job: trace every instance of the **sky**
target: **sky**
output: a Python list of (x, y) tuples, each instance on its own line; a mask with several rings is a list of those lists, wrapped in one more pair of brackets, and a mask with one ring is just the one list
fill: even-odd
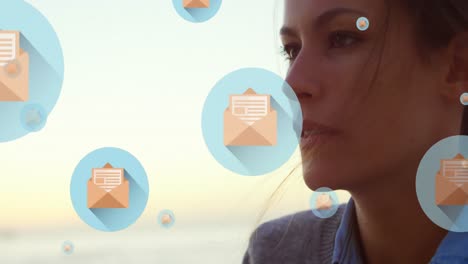
[[(240, 176), (226, 170), (212, 157), (204, 143), (201, 130), (201, 113), (205, 98), (218, 80), (230, 72), (247, 67), (261, 67), (285, 76), (277, 35), (280, 19), (279, 3), (271, 0), (224, 0), (219, 13), (207, 23), (193, 24), (182, 19), (173, 8), (171, 0), (82, 0), (78, 1), (33, 0), (29, 2), (45, 15), (56, 30), (64, 51), (65, 75), (62, 93), (43, 130), (12, 142), (0, 143), (1, 168), (0, 205), (2, 212), (0, 228), (34, 228), (59, 225), (84, 226), (74, 211), (70, 200), (69, 185), (74, 168), (86, 154), (100, 147), (117, 147), (125, 149), (138, 158), (145, 168), (150, 181), (150, 195), (148, 205), (141, 221), (151, 222), (161, 209), (172, 209), (179, 218), (204, 221), (207, 215), (212, 219), (226, 219), (234, 221), (255, 222), (260, 211), (268, 204), (270, 208), (266, 218), (308, 209), (308, 202), (311, 192), (302, 181), (300, 167), (278, 197), (283, 199), (279, 202), (268, 202), (270, 195), (301, 158), (298, 151), (285, 166), (270, 174), (256, 177)], [(347, 194), (340, 193), (341, 200), (346, 202)]]

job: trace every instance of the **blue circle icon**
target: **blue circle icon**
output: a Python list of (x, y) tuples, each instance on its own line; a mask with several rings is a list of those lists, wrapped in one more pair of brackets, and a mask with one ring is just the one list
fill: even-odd
[(62, 252), (66, 255), (71, 255), (73, 254), (75, 249), (74, 244), (70, 241), (65, 241), (64, 243), (63, 241), (62, 248), (61, 246)]
[(310, 204), (312, 211), (314, 215), (320, 218), (329, 218), (333, 216), (337, 211), (339, 207), (339, 200), (337, 194), (331, 189), (326, 187), (322, 187), (314, 191), (310, 199)]
[(370, 25), (370, 21), (365, 17), (361, 17), (357, 19), (356, 24), (357, 28), (361, 31), (365, 31), (369, 29)]
[[(1, 4), (0, 15), (0, 38), (8, 40), (6, 45), (14, 47), (8, 55), (8, 59), (0, 58), (0, 96), (0, 123), (2, 127), (0, 131), (0, 143), (14, 140), (41, 129), (45, 124), (46, 118), (55, 106), (61, 92), (64, 75), (64, 64), (62, 50), (56, 33), (46, 18), (37, 10), (26, 1), (14, 0), (0, 0)], [(39, 112), (42, 118), (28, 124), (24, 118), (24, 109), (30, 109), (31, 104), (38, 106)]]
[(148, 200), (149, 190), (147, 175), (143, 167), (137, 159), (128, 152), (124, 150), (116, 148), (103, 148), (94, 151), (81, 160), (74, 172), (72, 178), (70, 188), (71, 199), (75, 210), (81, 219), (90, 226), (98, 230), (111, 232), (125, 229), (136, 221), (144, 211)]
[(34, 132), (40, 131), (45, 125), (47, 120), (47, 113), (45, 109), (41, 106), (37, 104), (26, 104), (21, 112), (21, 121), (22, 125), (27, 131)]
[(226, 168), (238, 174), (249, 176), (261, 175), (274, 171), (288, 161), (299, 145), (303, 122), (300, 104), (293, 90), (285, 80), (276, 74), (265, 69), (253, 68), (246, 68), (230, 73), (218, 82), (208, 95), (205, 102), (202, 115), (202, 131), (206, 145), (215, 159)]
[(430, 148), (421, 161), (417, 172), (416, 181), (416, 190), (418, 199), (421, 206), (426, 215), (437, 225), (449, 231), (458, 232), (468, 232), (468, 136), (453, 136), (440, 141)]
[(222, 0), (173, 0), (173, 4), (176, 11), (182, 18), (190, 22), (197, 23), (205, 22), (209, 20), (215, 16), (219, 10), (222, 4)]
[(460, 101), (462, 105), (467, 106), (468, 104), (468, 93), (463, 93), (460, 97)]
[(170, 210), (162, 210), (158, 215), (158, 221), (160, 225), (164, 228), (168, 229), (175, 225), (176, 219), (174, 213)]

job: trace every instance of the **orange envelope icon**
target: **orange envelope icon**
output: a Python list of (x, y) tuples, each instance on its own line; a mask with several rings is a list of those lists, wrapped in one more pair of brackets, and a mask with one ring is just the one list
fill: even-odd
[(455, 205), (468, 205), (468, 160), (464, 158), (461, 154), (457, 154), (453, 159), (441, 160), (441, 166), (435, 177), (435, 202), (437, 206), (446, 205), (450, 206)]
[(183, 0), (183, 7), (186, 8), (209, 8), (210, 6), (210, 0)]
[(7, 102), (21, 101), (23, 102), (29, 100), (29, 57), (28, 53), (20, 49), (20, 32), (16, 31), (8, 31), (0, 30), (0, 101)]
[(224, 146), (273, 146), (277, 144), (277, 112), (271, 108), (270, 101), (271, 95), (259, 95), (251, 88), (241, 95), (230, 95), (230, 106), (224, 111)]
[(332, 208), (333, 204), (332, 198), (331, 198), (329, 194), (327, 194), (323, 193), (318, 196), (316, 200), (316, 209), (319, 210), (327, 210)]
[(92, 176), (88, 183), (88, 208), (92, 209), (99, 208), (129, 208), (129, 182), (124, 176), (124, 168), (114, 168), (109, 164), (107, 164), (102, 168), (92, 170)]

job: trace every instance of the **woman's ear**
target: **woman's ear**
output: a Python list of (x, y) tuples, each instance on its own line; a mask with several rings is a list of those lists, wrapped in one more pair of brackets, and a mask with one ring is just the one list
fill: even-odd
[(448, 90), (446, 94), (453, 98), (459, 98), (462, 93), (468, 92), (468, 31), (463, 33), (459, 33), (451, 42), (450, 47), (450, 67), (449, 72), (446, 79), (447, 85)]

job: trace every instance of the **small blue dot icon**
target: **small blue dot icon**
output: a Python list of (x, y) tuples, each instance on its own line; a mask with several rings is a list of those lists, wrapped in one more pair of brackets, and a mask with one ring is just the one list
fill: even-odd
[(73, 254), (74, 250), (74, 244), (70, 241), (65, 241), (62, 245), (62, 251), (65, 255), (69, 255)]
[(357, 19), (356, 24), (357, 28), (361, 31), (365, 31), (369, 29), (370, 24), (369, 20), (365, 17), (361, 17)]
[(460, 98), (460, 101), (462, 105), (467, 106), (468, 104), (468, 93), (463, 93)]
[(21, 113), (21, 123), (24, 129), (25, 129), (30, 132), (35, 132), (39, 131), (45, 126), (47, 119), (47, 113), (42, 106), (41, 106), (37, 104), (29, 104), (24, 107)]
[(164, 210), (160, 212), (158, 216), (158, 221), (161, 226), (167, 229), (171, 228), (175, 223), (175, 216), (173, 212), (169, 210)]
[(312, 211), (314, 215), (320, 218), (329, 218), (333, 216), (337, 211), (339, 207), (339, 200), (336, 192), (331, 189), (326, 187), (322, 187), (314, 191), (310, 199), (310, 204)]

